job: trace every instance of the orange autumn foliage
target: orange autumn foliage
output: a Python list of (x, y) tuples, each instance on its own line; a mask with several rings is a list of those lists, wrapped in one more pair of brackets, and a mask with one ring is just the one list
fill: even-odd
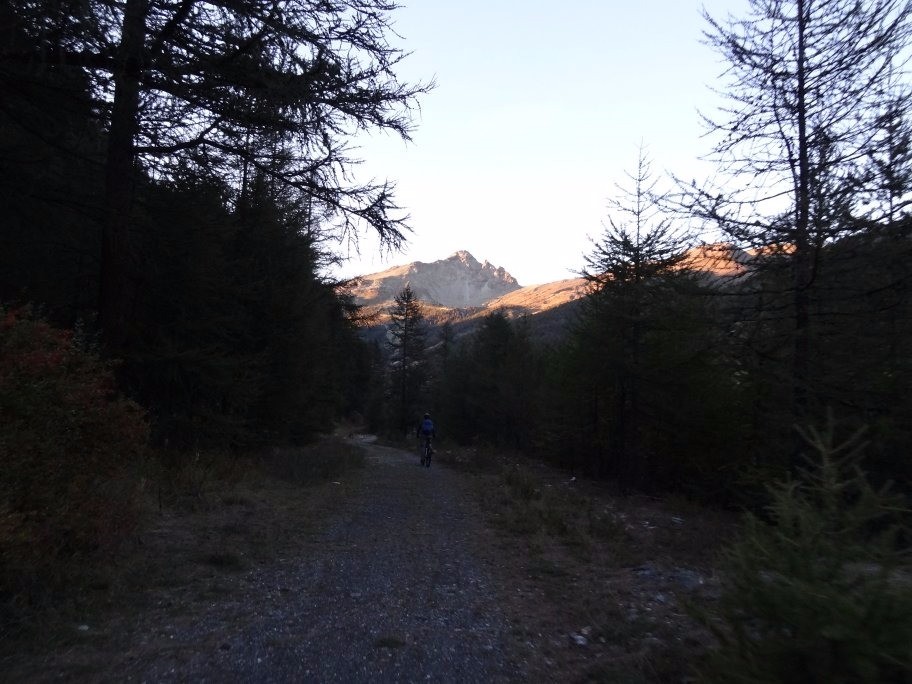
[[(130, 469), (145, 455), (149, 427), (140, 406), (118, 394), (111, 364), (75, 343), (72, 331), (56, 329), (26, 309), (0, 311), (0, 513), (0, 545), (4, 556), (0, 576), (4, 583), (49, 580), (68, 560), (85, 558), (112, 549), (132, 530), (137, 518), (138, 484)], [(16, 595), (16, 585), (4, 588)]]

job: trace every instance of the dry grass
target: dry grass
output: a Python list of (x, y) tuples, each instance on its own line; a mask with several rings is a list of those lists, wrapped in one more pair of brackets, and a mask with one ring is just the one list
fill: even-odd
[(501, 587), (504, 607), (514, 626), (513, 638), (532, 680), (628, 682), (680, 682), (709, 641), (709, 635), (688, 616), (684, 603), (712, 601), (716, 584), (713, 566), (716, 551), (735, 529), (734, 516), (697, 507), (682, 500), (663, 501), (641, 497), (619, 497), (601, 484), (577, 480), (543, 466), (506, 464), (497, 475), (479, 474), (471, 481), (491, 525), (488, 538), (479, 541), (479, 553), (486, 554)]
[(435, 445), (435, 461), (457, 470), (474, 474), (483, 473), (496, 473), (500, 472), (503, 462), (511, 456), (513, 461), (520, 457), (516, 454), (510, 454), (490, 446), (459, 447), (444, 441)]

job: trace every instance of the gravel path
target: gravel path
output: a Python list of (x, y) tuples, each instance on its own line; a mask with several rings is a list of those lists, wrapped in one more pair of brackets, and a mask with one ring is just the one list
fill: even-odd
[(170, 625), (155, 624), (155, 615), (142, 618), (132, 645), (100, 675), (116, 681), (273, 682), (393, 682), (397, 681), (474, 682), (508, 681), (522, 678), (509, 658), (507, 624), (499, 611), (491, 580), (481, 562), (473, 557), (471, 540), (480, 523), (463, 490), (460, 473), (442, 467), (420, 468), (413, 453), (370, 445), (368, 464), (353, 493), (321, 529), (310, 533), (302, 556), (252, 571), (242, 583), (243, 598), (234, 594)]

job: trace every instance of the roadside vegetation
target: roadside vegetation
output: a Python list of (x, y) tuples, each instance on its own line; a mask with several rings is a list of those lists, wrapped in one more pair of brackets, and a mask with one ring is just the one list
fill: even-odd
[(40, 650), (86, 637), (76, 631), (79, 624), (97, 624), (111, 608), (146, 609), (146, 594), (159, 587), (173, 587), (188, 604), (174, 609), (190, 611), (197, 592), (217, 591), (221, 577), (283, 555), (312, 518), (320, 519), (330, 504), (329, 495), (343, 492), (342, 482), (356, 476), (364, 458), (362, 449), (340, 437), (325, 436), (307, 445), (229, 451), (205, 448), (193, 451), (150, 448), (148, 415), (117, 391), (113, 365), (102, 360), (87, 339), (53, 327), (28, 309), (4, 311), (0, 324), (0, 459), (4, 464), (0, 518), (0, 634), (4, 655), (34, 648)]
[(513, 644), (532, 680), (646, 682), (679, 681), (691, 675), (693, 665), (714, 642), (713, 634), (688, 612), (688, 605), (715, 606), (719, 590), (719, 551), (738, 533), (737, 515), (676, 497), (659, 498), (640, 494), (623, 494), (615, 486), (586, 478), (578, 478), (546, 464), (495, 451), (454, 449), (442, 455), (443, 461), (459, 463), (489, 524), (486, 537), (477, 541), (478, 552), (487, 559), (501, 589), (501, 600), (512, 627)]
[(887, 488), (873, 488), (859, 466), (865, 444), (860, 435), (837, 443), (833, 425), (806, 432), (806, 457), (799, 475), (769, 487), (769, 506), (744, 516), (674, 495), (659, 497), (622, 493), (617, 488), (493, 449), (446, 449), (441, 459), (469, 474), (473, 491), (490, 524), (487, 537), (477, 543), (499, 580), (503, 605), (513, 625), (514, 644), (533, 678), (575, 681), (646, 682), (704, 681), (709, 682), (904, 682), (912, 672), (909, 607), (912, 572), (908, 547), (910, 512), (904, 498)]

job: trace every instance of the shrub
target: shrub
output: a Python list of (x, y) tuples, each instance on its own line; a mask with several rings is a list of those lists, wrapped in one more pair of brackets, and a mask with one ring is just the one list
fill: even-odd
[(907, 514), (901, 498), (871, 487), (857, 464), (862, 447), (858, 434), (842, 444), (835, 444), (833, 423), (823, 435), (812, 430), (805, 435), (819, 459), (796, 479), (772, 487), (768, 520), (748, 515), (742, 538), (730, 547), (724, 556), (723, 589), (717, 619), (703, 615), (720, 640), (720, 648), (711, 655), (702, 674), (706, 681), (739, 682), (907, 682), (912, 672), (912, 593), (902, 530)]
[(135, 525), (138, 488), (136, 478), (128, 477), (129, 467), (143, 455), (149, 430), (140, 407), (117, 394), (111, 365), (74, 342), (72, 332), (56, 329), (25, 309), (0, 311), (0, 476), (0, 542), (4, 555), (0, 571), (6, 595), (21, 598), (37, 587), (62, 579), (76, 560), (113, 548)]

